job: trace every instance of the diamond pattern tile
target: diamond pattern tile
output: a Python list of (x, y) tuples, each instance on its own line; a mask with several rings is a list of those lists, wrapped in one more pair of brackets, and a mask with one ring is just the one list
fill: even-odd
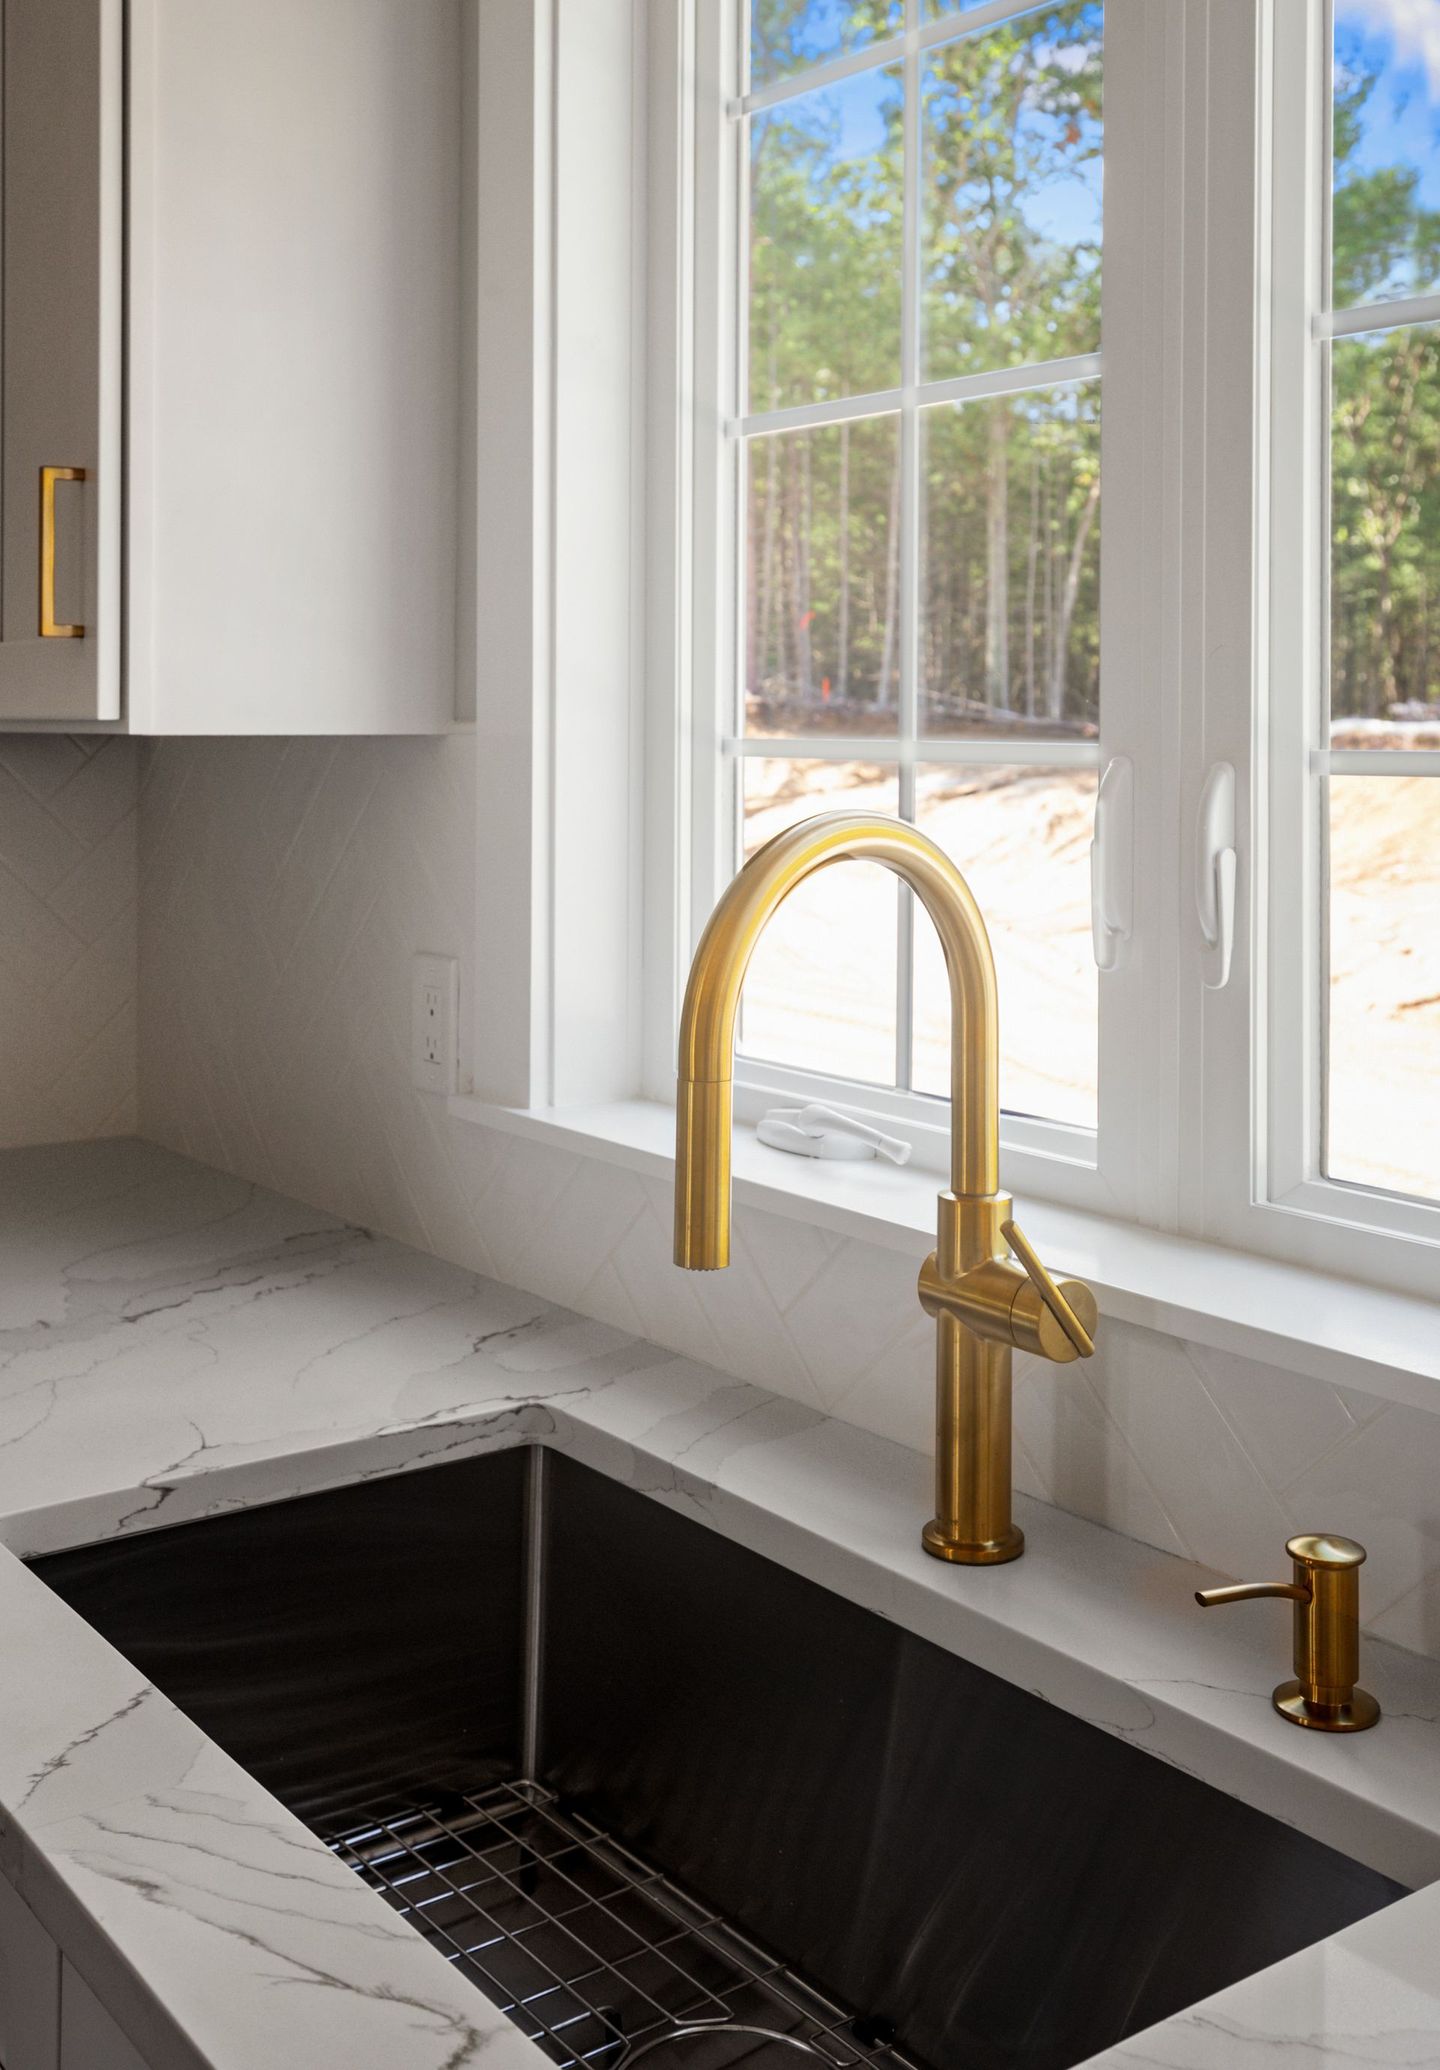
[(137, 757), (131, 742), (106, 737), (0, 736), (0, 1147), (129, 1133), (137, 1126), (136, 1022), (138, 981)]

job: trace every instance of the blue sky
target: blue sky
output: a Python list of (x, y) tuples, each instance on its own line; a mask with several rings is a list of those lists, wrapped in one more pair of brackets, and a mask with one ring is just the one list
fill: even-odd
[(1380, 75), (1367, 107), (1367, 120), (1356, 162), (1364, 172), (1400, 164), (1420, 173), (1419, 195), (1423, 205), (1440, 208), (1440, 0), (1335, 0), (1335, 55), (1338, 80), (1356, 69), (1376, 71)]
[[(803, 122), (808, 111), (836, 137), (836, 160), (854, 160), (879, 151), (886, 135), (886, 111), (898, 107), (902, 84), (897, 70), (885, 69), (861, 74), (789, 105), (781, 114)], [(1050, 183), (1030, 196), (1025, 214), (1040, 235), (1060, 244), (1100, 240), (1102, 165), (1097, 157), (1076, 168), (1072, 175)], [(1078, 63), (1101, 25), (1101, 8), (1092, 4), (1080, 14), (1068, 44), (1037, 24), (1034, 33), (1037, 60), (1047, 64), (1064, 63), (1069, 49)], [(823, 49), (822, 25), (833, 38), (835, 17), (842, 11), (827, 0), (814, 0), (803, 21)], [(1050, 128), (1053, 119), (1037, 114), (1027, 117), (1026, 126), (1040, 136)]]
[[(791, 36), (800, 63), (804, 65), (823, 62), (843, 51), (874, 40), (876, 32), (865, 26), (857, 33), (852, 24), (854, 9), (850, 0), (801, 0), (792, 9), (793, 26)], [(894, 33), (903, 27), (903, 6), (900, 0), (890, 0), (890, 5), (878, 31), (881, 35)], [(779, 70), (794, 70), (793, 65), (766, 69), (761, 51), (753, 51), (756, 84)]]

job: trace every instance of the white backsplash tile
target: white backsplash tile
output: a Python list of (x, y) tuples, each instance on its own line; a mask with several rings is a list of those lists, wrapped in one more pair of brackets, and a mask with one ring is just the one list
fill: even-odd
[[(1024, 1453), (1016, 1477), (1026, 1491), (1088, 1518), (1101, 1517), (1124, 1534), (1178, 1553), (1187, 1550), (1184, 1538), (1165, 1510), (1140, 1461), (1101, 1402), (1086, 1370), (1075, 1364), (1059, 1367), (1042, 1360), (1016, 1360), (1014, 1416), (1017, 1445)], [(1101, 1348), (1110, 1352), (1108, 1329)]]
[[(671, 1268), (669, 1189), (560, 1149), (451, 1120), (440, 1102), (411, 1089), (408, 1066), (410, 957), (419, 948), (457, 954), (472, 986), (474, 745), (471, 741), (165, 742), (146, 749), (141, 800), (143, 1131), (158, 1140), (526, 1288), (787, 1396), (802, 1414), (820, 1408), (921, 1451), (932, 1432), (932, 1336), (916, 1304), (914, 1258), (757, 1211), (739, 1210), (731, 1272), (682, 1276)], [(1371, 1548), (1362, 1595), (1369, 1624), (1401, 1644), (1440, 1655), (1440, 1418), (1111, 1321), (1084, 1369), (1016, 1361), (1016, 1482), (1027, 1492), (1163, 1549), (1186, 1553), (1229, 1575), (1284, 1576), (1284, 1538), (1298, 1528), (1345, 1531)]]
[(128, 1133), (137, 1126), (137, 752), (128, 740), (45, 735), (0, 735), (0, 1148)]

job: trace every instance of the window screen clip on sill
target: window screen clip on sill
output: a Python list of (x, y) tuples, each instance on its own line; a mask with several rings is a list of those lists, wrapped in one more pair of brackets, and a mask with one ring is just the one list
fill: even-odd
[(899, 1166), (909, 1162), (911, 1145), (819, 1103), (798, 1108), (769, 1110), (756, 1125), (757, 1139), (771, 1147), (797, 1155), (833, 1161), (860, 1161), (883, 1157)]

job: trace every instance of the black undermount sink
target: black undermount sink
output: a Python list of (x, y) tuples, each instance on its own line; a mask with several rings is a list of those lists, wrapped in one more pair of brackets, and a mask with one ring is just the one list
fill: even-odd
[(423, 1470), (37, 1560), (35, 1570), (562, 2063), (795, 2067), (805, 2051), (840, 2070), (877, 2058), (955, 2070), (1059, 2070), (1393, 1901), (1401, 1886), (559, 1454), (512, 1452)]

